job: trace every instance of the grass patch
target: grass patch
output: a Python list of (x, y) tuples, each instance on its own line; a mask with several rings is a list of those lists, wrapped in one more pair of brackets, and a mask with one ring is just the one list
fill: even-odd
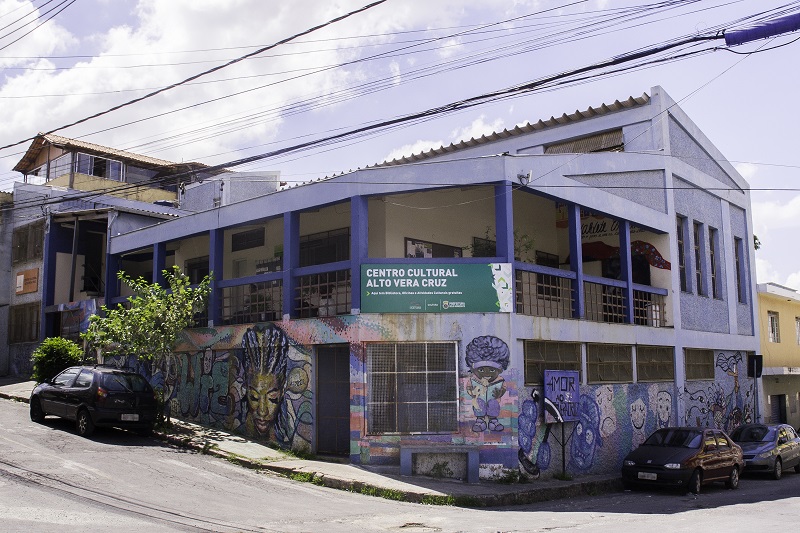
[(451, 506), (455, 505), (456, 499), (451, 495), (426, 495), (422, 497), (421, 503), (425, 505), (446, 506)]
[(287, 475), (287, 477), (295, 481), (310, 483), (314, 483), (315, 474), (312, 472), (292, 472)]

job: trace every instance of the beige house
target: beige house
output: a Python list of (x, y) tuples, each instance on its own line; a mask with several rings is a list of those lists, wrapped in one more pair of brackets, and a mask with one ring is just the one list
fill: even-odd
[(764, 404), (763, 409), (764, 420), (771, 422), (785, 422), (797, 427), (800, 423), (800, 294), (794, 290), (774, 283), (766, 283), (757, 285), (763, 368), (762, 379)]

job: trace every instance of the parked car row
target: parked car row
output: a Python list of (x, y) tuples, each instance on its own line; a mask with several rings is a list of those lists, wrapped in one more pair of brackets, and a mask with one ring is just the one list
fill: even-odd
[(685, 488), (696, 495), (704, 484), (721, 481), (730, 489), (738, 488), (741, 473), (747, 471), (770, 473), (774, 479), (780, 479), (785, 468), (792, 468), (800, 474), (800, 438), (791, 426), (784, 424), (747, 424), (736, 428), (729, 437), (724, 431), (712, 428), (690, 427), (670, 427), (657, 430), (641, 445), (625, 457), (621, 471), (623, 484), (627, 489), (637, 486), (658, 485)]
[(92, 435), (96, 426), (115, 427), (133, 430), (141, 434), (150, 434), (155, 423), (158, 407), (155, 392), (145, 378), (133, 371), (97, 365), (89, 366), (70, 367), (48, 381), (37, 385), (32, 392), (30, 400), (30, 418), (35, 422), (42, 422), (47, 415), (53, 415), (75, 421), (77, 433), (82, 436)]

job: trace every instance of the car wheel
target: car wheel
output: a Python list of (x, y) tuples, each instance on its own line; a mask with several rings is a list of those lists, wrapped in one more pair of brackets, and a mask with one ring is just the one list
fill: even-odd
[(43, 422), (45, 417), (45, 413), (42, 408), (40, 400), (37, 398), (35, 398), (30, 400), (30, 417), (33, 422), (39, 423)]
[(701, 490), (702, 480), (702, 475), (699, 468), (692, 473), (689, 484), (689, 491), (694, 494), (699, 494)]
[(95, 427), (93, 422), (89, 413), (86, 409), (79, 410), (76, 420), (76, 426), (77, 432), (80, 436), (85, 437), (89, 437), (94, 431)]
[(773, 469), (772, 474), (773, 479), (777, 480), (781, 479), (782, 475), (782, 462), (780, 458), (778, 457), (775, 461)]
[(739, 485), (739, 470), (737, 466), (734, 466), (732, 470), (726, 483), (726, 488), (733, 490), (737, 489)]

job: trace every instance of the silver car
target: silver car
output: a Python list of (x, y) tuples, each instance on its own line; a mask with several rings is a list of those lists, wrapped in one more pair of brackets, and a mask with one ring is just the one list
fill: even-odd
[(795, 472), (800, 473), (800, 438), (792, 427), (786, 424), (746, 424), (737, 428), (731, 433), (731, 437), (743, 450), (746, 471), (770, 473), (774, 479), (780, 479), (785, 469), (794, 468)]

